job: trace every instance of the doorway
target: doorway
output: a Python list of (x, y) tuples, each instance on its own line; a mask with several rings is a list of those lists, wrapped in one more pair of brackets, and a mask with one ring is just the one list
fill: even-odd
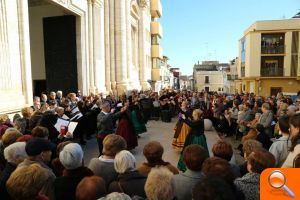
[(282, 92), (282, 88), (280, 87), (272, 87), (271, 86), (270, 91), (271, 96), (275, 95), (275, 96), (280, 92)]
[(77, 73), (77, 67), (76, 44), (76, 17), (72, 15), (63, 16), (49, 17), (43, 18), (44, 45), (45, 60), (46, 78), (46, 86), (48, 91), (54, 91), (61, 90), (67, 93), (72, 92), (76, 92), (78, 88)]

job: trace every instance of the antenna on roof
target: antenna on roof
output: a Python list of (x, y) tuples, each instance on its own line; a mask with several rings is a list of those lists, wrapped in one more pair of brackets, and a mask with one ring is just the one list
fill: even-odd
[(291, 18), (300, 18), (300, 9), (297, 9), (297, 14)]

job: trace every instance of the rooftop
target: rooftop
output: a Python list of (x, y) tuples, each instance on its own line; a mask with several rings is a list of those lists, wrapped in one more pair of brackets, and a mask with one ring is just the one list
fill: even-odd
[(229, 68), (229, 64), (227, 63), (220, 63), (217, 61), (203, 61), (201, 65), (198, 60), (198, 64), (195, 64), (194, 67), (194, 71), (219, 71)]
[(260, 31), (264, 31), (291, 30), (300, 30), (300, 18), (291, 18), (293, 19), (274, 20), (269, 20), (257, 21), (254, 23), (244, 31), (244, 35), (248, 34), (250, 32)]

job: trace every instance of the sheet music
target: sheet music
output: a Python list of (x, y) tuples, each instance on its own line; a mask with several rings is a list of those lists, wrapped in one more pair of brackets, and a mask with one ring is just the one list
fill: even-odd
[(79, 112), (79, 113), (75, 115), (75, 116), (70, 119), (70, 121), (76, 120), (80, 119), (83, 115)]
[(72, 114), (74, 114), (81, 111), (79, 109), (76, 105), (76, 107), (74, 107), (71, 111)]
[(60, 118), (67, 120), (71, 119), (66, 115), (65, 114)]
[(70, 122), (68, 128), (68, 132), (70, 132), (73, 136), (73, 133), (78, 124), (78, 122)]
[(55, 123), (55, 127), (60, 133), (61, 126), (63, 126), (68, 127), (68, 126), (70, 122), (71, 121), (62, 118), (58, 118), (56, 125)]

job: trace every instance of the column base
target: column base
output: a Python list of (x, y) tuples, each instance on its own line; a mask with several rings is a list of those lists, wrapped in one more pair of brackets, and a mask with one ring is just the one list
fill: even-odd
[(119, 96), (122, 95), (122, 94), (127, 92), (129, 88), (128, 86), (129, 86), (128, 82), (117, 82), (116, 85), (116, 91), (115, 95)]
[(147, 81), (141, 81), (141, 84), (142, 90), (147, 91), (147, 90), (151, 90), (152, 88), (149, 82)]
[[(89, 93), (86, 95), (90, 95), (91, 93), (95, 94), (96, 90), (96, 87), (92, 85), (93, 86), (89, 86)], [(76, 90), (75, 92), (77, 92)]]

